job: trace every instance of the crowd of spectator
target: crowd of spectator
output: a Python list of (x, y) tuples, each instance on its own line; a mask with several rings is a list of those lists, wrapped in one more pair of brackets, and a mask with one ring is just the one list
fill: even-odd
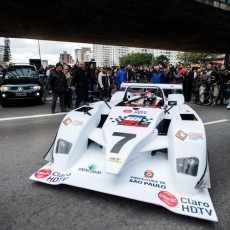
[[(120, 90), (121, 83), (126, 82), (146, 83), (169, 84), (183, 84), (183, 93), (185, 98), (185, 102), (193, 101), (198, 103), (202, 102), (202, 98), (199, 97), (203, 92), (212, 90), (214, 95), (213, 105), (223, 104), (229, 102), (227, 108), (230, 109), (229, 92), (226, 96), (226, 84), (229, 88), (230, 78), (230, 71), (226, 70), (224, 65), (216, 66), (209, 64), (198, 67), (191, 67), (191, 65), (184, 65), (181, 63), (174, 65), (170, 64), (167, 66), (158, 65), (154, 66), (141, 65), (143, 66), (135, 66), (129, 65), (125, 66), (101, 67), (95, 67), (93, 62), (91, 62), (86, 66), (84, 62), (78, 62), (73, 66), (59, 64), (58, 62), (56, 66), (49, 66), (45, 69), (41, 68), (38, 72), (45, 75), (45, 83), (50, 93), (53, 93), (52, 112), (54, 113), (57, 97), (61, 97), (61, 111), (65, 111), (73, 107), (78, 108), (81, 102), (87, 103), (93, 101), (93, 94), (97, 96), (101, 101), (105, 98), (110, 98), (113, 90)], [(60, 91), (60, 85), (64, 85), (65, 88), (64, 95), (59, 95), (59, 93), (63, 94), (63, 90)], [(73, 98), (75, 101), (75, 105), (73, 105)]]

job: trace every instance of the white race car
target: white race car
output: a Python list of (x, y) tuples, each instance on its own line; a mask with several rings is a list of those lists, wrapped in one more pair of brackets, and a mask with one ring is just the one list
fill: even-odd
[(101, 101), (81, 107), (68, 113), (61, 123), (58, 133), (50, 149), (44, 158), (50, 162), (32, 175), (29, 179), (53, 185), (66, 184), (84, 188), (163, 206), (173, 212), (180, 214), (213, 221), (217, 221), (217, 217), (207, 188), (211, 187), (210, 182), (205, 130), (202, 120), (192, 108), (185, 104), (181, 86), (176, 85), (152, 84), (143, 84), (129, 83), (124, 87), (124, 91), (115, 92), (110, 102)]

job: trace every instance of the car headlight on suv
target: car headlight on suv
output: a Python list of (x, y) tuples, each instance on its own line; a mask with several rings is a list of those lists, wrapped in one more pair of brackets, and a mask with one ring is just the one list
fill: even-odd
[(1, 92), (4, 92), (9, 90), (9, 87), (5, 86), (1, 86), (0, 89)]
[(41, 86), (34, 86), (31, 88), (35, 91), (37, 91), (41, 89)]
[(178, 158), (176, 159), (177, 167), (177, 172), (180, 173), (189, 175), (193, 176), (197, 176), (198, 169), (199, 163), (199, 159), (196, 157), (189, 157), (187, 158)]

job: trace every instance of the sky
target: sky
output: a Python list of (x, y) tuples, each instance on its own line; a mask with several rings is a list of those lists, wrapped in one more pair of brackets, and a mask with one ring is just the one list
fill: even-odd
[[(59, 60), (60, 53), (63, 53), (63, 51), (67, 51), (67, 53), (71, 54), (74, 60), (75, 58), (74, 50), (83, 47), (89, 47), (93, 48), (93, 44), (82, 43), (60, 42), (55, 41), (51, 41), (39, 40), (41, 56), (42, 61), (43, 60), (48, 60), (48, 64), (52, 64), (55, 65)], [(38, 40), (29, 39), (9, 38), (10, 39), (10, 43), (12, 59), (11, 62), (16, 63), (29, 63), (29, 59), (40, 59), (39, 55), (39, 51)], [(4, 45), (4, 37), (0, 37), (0, 45)]]

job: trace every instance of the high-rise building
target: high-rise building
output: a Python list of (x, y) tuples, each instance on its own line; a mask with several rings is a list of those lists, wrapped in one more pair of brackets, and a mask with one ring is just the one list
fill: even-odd
[(93, 55), (91, 51), (86, 51), (83, 55), (83, 61), (88, 62), (93, 58)]
[(3, 61), (4, 50), (4, 46), (2, 45), (0, 45), (0, 61)]
[(97, 64), (97, 66), (110, 66), (119, 65), (119, 58), (129, 53), (129, 49), (128, 47), (120, 46), (102, 45), (100, 45), (96, 44), (98, 45), (93, 45), (93, 56)]
[(130, 47), (129, 49), (129, 53), (151, 53), (152, 54), (153, 53), (153, 49), (143, 48), (138, 48)]
[(121, 46), (113, 46), (113, 56), (112, 65), (115, 66), (120, 64), (120, 63), (119, 59), (124, 56), (128, 54), (129, 52), (130, 54), (129, 47)]
[(44, 68), (48, 67), (48, 60), (42, 60), (41, 63), (43, 67)]
[(83, 61), (87, 61), (85, 60), (84, 60), (85, 54), (87, 51), (91, 52), (91, 48), (89, 47), (81, 47), (81, 60)]
[(80, 49), (75, 49), (75, 61), (83, 61), (88, 62), (92, 59), (93, 55), (91, 51), (91, 48), (89, 47), (83, 47)]
[(72, 56), (69, 54), (67, 54), (67, 51), (63, 51), (63, 54), (60, 54), (60, 58), (59, 59), (60, 63), (65, 64), (63, 63), (67, 64), (71, 64), (73, 61)]
[(109, 66), (120, 65), (119, 60), (121, 57), (130, 53), (148, 53), (152, 54), (156, 57), (162, 55), (167, 56), (169, 59), (169, 63), (173, 64), (174, 65), (178, 62), (177, 57), (178, 51), (159, 50), (155, 49), (143, 48), (127, 47), (121, 46), (98, 45), (93, 45), (93, 57), (94, 57), (97, 64), (97, 66), (102, 66), (106, 65)]
[(157, 49), (140, 48), (132, 48), (134, 47), (130, 48), (130, 53), (148, 53), (152, 54), (156, 57), (162, 55), (166, 56), (169, 59), (169, 63), (175, 65), (178, 61), (177, 57), (178, 53), (178, 51), (161, 50)]
[(113, 58), (113, 51), (112, 47), (114, 46), (106, 45), (93, 45), (93, 57), (95, 60), (97, 64), (97, 66), (112, 66)]
[(162, 55), (167, 56), (168, 60), (169, 58), (169, 63), (175, 65), (178, 61), (177, 57), (178, 53), (178, 51), (161, 50), (160, 50), (155, 49), (154, 48), (153, 53), (155, 57)]
[(82, 61), (81, 53), (81, 49), (75, 49), (75, 61)]

